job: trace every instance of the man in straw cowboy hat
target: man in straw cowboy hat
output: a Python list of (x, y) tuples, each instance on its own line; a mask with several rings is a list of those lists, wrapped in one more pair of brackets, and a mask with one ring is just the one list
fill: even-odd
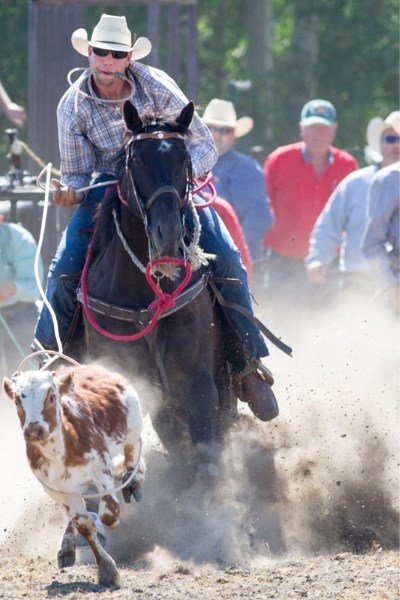
[(267, 197), (263, 175), (259, 164), (251, 157), (240, 152), (235, 149), (236, 140), (248, 134), (252, 129), (254, 124), (252, 118), (245, 116), (238, 119), (232, 102), (220, 99), (214, 97), (207, 106), (203, 115), (203, 120), (208, 126), (213, 136), (218, 153), (218, 160), (213, 167), (214, 183), (217, 193), (232, 205), (240, 221), (251, 255), (255, 268), (263, 253), (262, 239), (272, 224), (273, 218)]
[[(82, 270), (90, 238), (94, 212), (104, 194), (104, 188), (91, 189), (78, 197), (77, 190), (93, 183), (115, 179), (116, 172), (115, 155), (123, 144), (124, 128), (121, 118), (121, 111), (127, 98), (133, 103), (140, 114), (152, 110), (159, 112), (166, 110), (179, 112), (189, 101), (172, 79), (161, 71), (137, 61), (151, 53), (151, 42), (146, 38), (132, 39), (125, 17), (103, 14), (90, 39), (84, 29), (79, 29), (72, 34), (72, 46), (81, 54), (88, 57), (89, 67), (66, 92), (60, 101), (57, 112), (62, 181), (52, 180), (57, 189), (54, 195), (54, 203), (65, 206), (79, 204), (61, 241), (49, 271), (46, 295), (58, 319), (60, 338), (64, 340), (71, 324), (76, 298), (76, 283), (70, 278), (59, 279), (61, 275), (75, 275)], [(241, 384), (238, 388), (241, 400), (246, 401), (259, 419), (268, 420), (278, 415), (276, 400), (270, 386), (274, 381), (260, 369), (260, 358), (268, 354), (267, 346), (256, 324), (234, 310), (229, 310), (230, 317), (246, 349), (248, 360), (238, 378)], [(220, 285), (220, 290), (227, 301), (236, 303), (252, 312), (246, 273), (237, 250), (222, 223), (217, 224), (221, 235), (215, 233), (217, 216), (213, 210), (205, 209), (199, 213), (202, 229), (200, 242), (206, 252), (217, 255), (218, 259), (212, 262), (213, 273), (218, 277), (240, 279), (241, 285)], [(216, 160), (217, 156), (211, 133), (196, 113), (191, 125), (194, 135), (187, 143), (196, 177), (210, 171)], [(45, 304), (36, 327), (34, 347), (56, 349), (56, 339), (50, 312)], [(100, 174), (92, 180), (94, 172)]]
[(366, 223), (366, 211), (368, 190), (373, 177), (379, 170), (400, 160), (400, 149), (399, 136), (395, 128), (400, 129), (400, 111), (394, 111), (385, 118), (375, 117), (368, 123), (366, 134), (368, 144), (365, 150), (366, 159), (376, 163), (350, 173), (337, 187), (319, 217), (311, 234), (309, 251), (305, 261), (309, 280), (314, 284), (324, 286), (329, 278), (329, 268), (337, 257), (337, 249), (340, 248), (339, 268), (341, 273), (340, 282), (341, 291), (370, 295), (376, 290), (376, 282), (371, 273), (370, 266), (360, 246)]
[[(373, 177), (369, 188), (367, 200), (367, 222), (362, 241), (363, 251), (377, 279), (378, 286), (396, 314), (400, 315), (400, 159), (392, 164), (378, 171)], [(400, 148), (400, 111), (395, 111), (389, 115), (381, 126), (386, 128), (381, 130), (381, 136), (385, 138), (385, 143)], [(375, 139), (376, 131), (370, 140)], [(378, 132), (378, 122), (375, 128)]]

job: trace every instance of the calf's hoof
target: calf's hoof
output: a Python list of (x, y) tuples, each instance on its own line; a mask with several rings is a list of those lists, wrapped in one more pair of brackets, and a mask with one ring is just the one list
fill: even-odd
[[(131, 502), (131, 497), (132, 495), (137, 502), (141, 501), (142, 497), (141, 485), (137, 475), (135, 475), (130, 483), (122, 489), (123, 498), (127, 504)], [(128, 471), (122, 475), (122, 480), (123, 485), (130, 477), (133, 471)]]
[(115, 563), (111, 557), (107, 559), (103, 559), (99, 561), (98, 568), (98, 580), (99, 584), (105, 587), (112, 588), (116, 589), (121, 587), (121, 582), (119, 574)]
[(61, 569), (71, 567), (75, 564), (76, 556), (75, 545), (74, 548), (70, 548), (68, 549), (62, 548), (58, 551), (57, 556), (58, 567)]

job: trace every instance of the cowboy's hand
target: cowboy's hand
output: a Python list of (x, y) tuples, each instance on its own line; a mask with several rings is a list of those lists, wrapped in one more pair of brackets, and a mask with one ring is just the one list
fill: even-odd
[(16, 287), (14, 283), (12, 282), (5, 282), (0, 284), (0, 301), (4, 301), (14, 295), (16, 291)]
[(53, 194), (53, 200), (54, 204), (66, 207), (72, 206), (81, 203), (84, 199), (84, 194), (81, 192), (77, 192), (76, 189), (61, 183), (58, 179), (52, 179), (51, 183), (56, 189)]
[(317, 261), (312, 261), (306, 268), (307, 276), (310, 282), (318, 285), (322, 285), (326, 283), (326, 268), (321, 262)]

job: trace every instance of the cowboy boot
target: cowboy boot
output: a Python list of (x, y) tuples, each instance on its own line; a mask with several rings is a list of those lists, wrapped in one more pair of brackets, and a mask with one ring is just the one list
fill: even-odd
[(235, 378), (234, 390), (237, 396), (242, 402), (247, 402), (251, 410), (256, 417), (263, 421), (270, 421), (278, 416), (279, 410), (275, 396), (271, 388), (274, 382), (272, 374), (262, 363), (260, 359), (252, 359), (246, 366)]

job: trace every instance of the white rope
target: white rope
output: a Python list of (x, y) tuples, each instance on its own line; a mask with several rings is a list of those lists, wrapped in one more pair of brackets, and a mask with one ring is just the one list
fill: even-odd
[(17, 368), (17, 372), (20, 372), (23, 365), (29, 360), (36, 356), (43, 355), (43, 354), (50, 355), (54, 356), (53, 360), (48, 361), (38, 370), (42, 371), (48, 369), (51, 364), (56, 360), (60, 358), (64, 359), (70, 362), (77, 367), (81, 366), (79, 362), (72, 358), (62, 353), (55, 351), (45, 349), (39, 350), (32, 353), (23, 359)]
[(139, 439), (139, 448), (138, 457), (136, 462), (134, 468), (130, 474), (128, 479), (123, 483), (121, 485), (117, 486), (110, 490), (105, 490), (100, 493), (86, 494), (81, 494), (70, 492), (59, 491), (52, 488), (46, 484), (40, 479), (36, 473), (34, 474), (43, 487), (50, 491), (54, 493), (63, 495), (67, 496), (80, 497), (84, 499), (96, 498), (100, 498), (106, 495), (109, 495), (120, 491), (129, 485), (138, 471), (139, 466), (142, 455), (142, 450), (143, 444), (141, 436)]
[(194, 203), (192, 193), (189, 193), (188, 200), (188, 204), (191, 211), (194, 223), (194, 230), (193, 239), (189, 246), (185, 246), (189, 262), (194, 270), (198, 270), (202, 266), (207, 266), (210, 260), (215, 260), (217, 255), (213, 254), (205, 253), (199, 245), (201, 230), (201, 225), (199, 215)]
[(76, 93), (75, 102), (74, 108), (76, 113), (78, 110), (78, 103), (79, 95), (99, 103), (105, 103), (116, 104), (127, 101), (131, 99), (132, 92), (134, 91), (134, 85), (132, 81), (124, 75), (118, 72), (115, 72), (114, 75), (119, 79), (126, 81), (131, 87), (131, 91), (129, 95), (125, 97), (116, 99), (104, 99), (93, 96), (81, 90), (77, 83), (79, 79), (73, 83), (72, 78), (72, 74), (80, 71), (84, 71), (92, 72), (92, 70), (85, 67), (83, 68), (75, 68), (69, 71), (67, 76), (67, 80), (70, 86), (74, 89)]
[(47, 170), (46, 184), (45, 193), (43, 213), (39, 238), (34, 264), (34, 270), (36, 282), (42, 299), (49, 311), (52, 319), (54, 330), (58, 351), (62, 354), (62, 343), (60, 338), (58, 324), (56, 315), (51, 305), (46, 297), (45, 292), (41, 283), (39, 271), (39, 261), (44, 238), (49, 202), (50, 181), (51, 173), (51, 163), (48, 164), (37, 177), (40, 178), (44, 171)]
[[(92, 184), (75, 190), (77, 194), (78, 193), (88, 191), (88, 190), (106, 186), (111, 185), (117, 184), (118, 183), (118, 179), (113, 179), (115, 180), (109, 180), (109, 181)], [(45, 191), (47, 187), (43, 187), (41, 180), (42, 175), (45, 169), (43, 169), (41, 173), (38, 176), (36, 180), (36, 186), (41, 189)], [(59, 189), (55, 187), (51, 187), (50, 191), (54, 192), (58, 190)]]
[(112, 212), (114, 221), (118, 236), (125, 250), (131, 259), (133, 263), (137, 266), (142, 273), (146, 273), (146, 268), (139, 260), (132, 251), (127, 243), (125, 238), (120, 227), (117, 217), (115, 209), (114, 208)]

